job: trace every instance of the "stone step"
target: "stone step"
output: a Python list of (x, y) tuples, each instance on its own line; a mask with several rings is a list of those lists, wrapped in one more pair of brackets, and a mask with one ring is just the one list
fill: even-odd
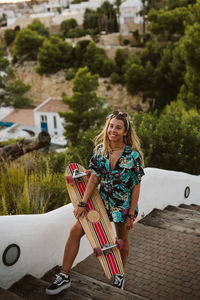
[[(9, 289), (9, 291), (10, 291), (25, 299), (31, 300), (35, 300), (35, 299), (39, 300), (43, 300), (52, 299), (52, 296), (46, 295), (45, 290), (49, 285), (49, 282), (43, 281), (45, 280), (38, 279), (30, 275), (25, 275), (22, 279), (12, 285)], [(69, 288), (58, 295), (53, 297), (55, 299), (59, 299), (57, 300), (63, 299), (76, 300), (80, 299), (81, 300), (88, 300), (92, 299), (83, 295), (77, 294), (76, 291), (72, 291), (71, 288)]]
[(180, 214), (187, 215), (191, 217), (198, 218), (196, 219), (200, 218), (200, 209), (199, 211), (196, 209), (192, 209), (188, 207), (183, 207), (185, 208), (173, 206), (172, 205), (168, 205), (164, 210), (165, 212), (166, 210), (169, 211), (176, 212)]
[(20, 300), (25, 299), (9, 291), (2, 288), (0, 288), (0, 300)]
[(200, 212), (200, 206), (195, 204), (188, 205), (184, 204), (179, 205), (180, 208), (184, 208), (196, 211)]
[[(71, 278), (72, 284), (70, 288), (61, 292), (58, 296), (54, 296), (54, 299), (85, 300), (110, 300), (112, 294), (112, 299), (119, 300), (144, 300), (148, 299), (131, 293), (130, 292), (121, 290), (110, 285), (96, 280), (88, 276), (80, 274), (74, 271), (71, 271)], [(31, 300), (35, 299), (40, 300), (52, 299), (52, 296), (45, 295), (45, 289), (49, 284), (48, 282), (41, 279), (37, 279), (30, 275), (26, 275), (19, 281), (12, 286), (9, 290), (26, 299)], [(43, 278), (51, 278), (55, 279), (55, 275), (54, 270), (59, 267), (55, 267), (52, 271), (48, 272)]]
[(195, 216), (190, 214), (185, 214), (173, 211), (165, 210), (154, 209), (151, 213), (141, 220), (139, 222), (145, 225), (166, 229), (177, 231), (184, 233), (192, 234), (198, 236), (200, 236), (200, 220), (199, 215), (196, 214)]

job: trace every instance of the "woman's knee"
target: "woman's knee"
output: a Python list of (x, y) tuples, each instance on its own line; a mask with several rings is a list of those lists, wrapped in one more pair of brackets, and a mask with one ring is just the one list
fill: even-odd
[(84, 234), (83, 228), (82, 227), (79, 221), (77, 221), (71, 228), (70, 233), (70, 237), (75, 238), (81, 238)]

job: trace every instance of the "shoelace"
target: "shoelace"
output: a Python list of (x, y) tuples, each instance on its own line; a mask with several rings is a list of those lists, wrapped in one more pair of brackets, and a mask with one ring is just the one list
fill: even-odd
[(63, 279), (59, 274), (56, 274), (56, 278), (54, 282), (54, 284), (60, 283)]
[(117, 282), (120, 282), (119, 278), (117, 277), (119, 276), (115, 276), (114, 283), (117, 284), (119, 283)]

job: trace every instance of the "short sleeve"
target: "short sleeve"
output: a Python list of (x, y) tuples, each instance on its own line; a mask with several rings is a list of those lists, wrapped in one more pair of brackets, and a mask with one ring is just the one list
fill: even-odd
[(143, 167), (141, 158), (140, 157), (138, 152), (137, 151), (133, 151), (132, 154), (132, 156), (134, 160), (133, 168), (134, 174), (135, 175), (134, 177), (135, 181), (134, 179), (136, 185), (140, 183), (143, 175), (145, 175)]
[(89, 169), (91, 170), (92, 174), (93, 174), (99, 177), (100, 175), (101, 177), (100, 169), (99, 154), (98, 148), (96, 152), (96, 150), (94, 150), (91, 158), (89, 162)]

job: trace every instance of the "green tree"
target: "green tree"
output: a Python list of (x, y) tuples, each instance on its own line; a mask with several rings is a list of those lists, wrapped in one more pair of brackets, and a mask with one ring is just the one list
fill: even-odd
[(178, 7), (170, 11), (162, 9), (163, 10), (151, 10), (148, 15), (148, 19), (150, 22), (150, 26), (149, 24), (148, 29), (154, 34), (164, 36), (168, 38), (170, 40), (175, 33), (179, 38), (183, 35), (185, 27), (184, 23), (189, 21), (189, 10), (185, 7)]
[(159, 109), (159, 111), (167, 104), (171, 101), (176, 99), (180, 89), (184, 82), (185, 67), (185, 63), (181, 56), (180, 51), (180, 46), (178, 42), (178, 44), (168, 43), (166, 47), (161, 47), (156, 41), (151, 41), (146, 44), (144, 49), (141, 53), (139, 58), (134, 54), (131, 59), (128, 63), (126, 68), (125, 77), (125, 81), (127, 88), (128, 92), (133, 95), (142, 94), (144, 102), (148, 98), (152, 98), (153, 108)]
[(62, 31), (64, 36), (66, 36), (69, 30), (72, 29), (76, 28), (78, 25), (77, 21), (75, 20), (77, 19), (71, 18), (66, 20), (65, 20), (61, 22), (60, 27)]
[(106, 77), (110, 75), (113, 71), (114, 66), (114, 62), (108, 58), (104, 49), (97, 47), (95, 43), (93, 42), (92, 42), (88, 44), (88, 45), (85, 52), (83, 62), (84, 60), (84, 65), (88, 67), (90, 71), (94, 74), (96, 73), (103, 77)]
[(167, 106), (163, 113), (159, 116), (157, 112), (145, 114), (138, 114), (134, 116), (134, 123), (144, 149), (145, 166), (185, 172), (196, 175), (200, 174), (200, 158), (197, 153), (200, 146), (200, 114), (195, 110), (186, 110), (185, 103), (178, 101), (180, 102), (173, 102)]
[(71, 146), (73, 150), (72, 152), (78, 149), (79, 145), (82, 144), (83, 138), (87, 133), (87, 131), (96, 126), (100, 127), (100, 126), (105, 119), (106, 114), (108, 113), (108, 109), (105, 106), (105, 100), (97, 96), (95, 92), (98, 86), (98, 75), (93, 75), (89, 72), (87, 67), (79, 69), (73, 81), (73, 93), (72, 97), (68, 97), (64, 96), (63, 99), (64, 102), (69, 105), (69, 111), (62, 113), (60, 113), (63, 118), (64, 116), (65, 124), (65, 135), (68, 142)]
[(115, 55), (114, 59), (116, 67), (115, 70), (119, 77), (118, 76), (119, 80), (120, 78), (119, 83), (123, 84), (124, 82), (124, 74), (125, 68), (127, 61), (128, 58), (127, 55), (123, 49), (119, 48), (118, 48), (115, 53)]
[(33, 31), (35, 31), (40, 35), (41, 35), (45, 37), (49, 37), (49, 33), (47, 28), (45, 28), (44, 24), (38, 19), (34, 19), (32, 23), (27, 26), (27, 28)]
[(29, 90), (31, 86), (27, 84), (24, 84), (21, 80), (17, 79), (16, 80), (10, 81), (6, 84), (5, 91), (7, 96), (0, 100), (0, 104), (2, 105), (9, 106), (14, 106), (15, 108), (30, 107), (32, 104), (33, 100), (25, 95)]
[(8, 46), (14, 41), (15, 37), (15, 30), (11, 29), (6, 29), (4, 32), (4, 39), (5, 41), (7, 46)]
[(116, 32), (118, 31), (117, 16), (116, 11), (114, 8), (114, 6), (107, 1), (106, 1), (95, 11), (87, 8), (84, 14), (84, 18), (83, 27), (86, 29), (98, 29), (98, 33), (102, 32), (100, 31), (104, 31), (107, 33)]
[(200, 51), (199, 47), (200, 39), (200, 26), (197, 22), (192, 25), (187, 26), (185, 35), (180, 42), (180, 50), (181, 56), (184, 61), (186, 66), (186, 70), (184, 78), (185, 81), (180, 90), (178, 97), (180, 99), (184, 99), (185, 102), (195, 107), (200, 108), (200, 84), (199, 80), (200, 76)]
[(82, 40), (77, 43), (75, 49), (74, 47), (74, 52), (75, 64), (74, 62), (75, 67), (83, 67), (84, 65), (84, 57), (87, 47), (90, 43), (92, 41), (88, 40)]
[(12, 56), (14, 56), (18, 58), (22, 58), (25, 60), (36, 60), (38, 52), (43, 43), (45, 38), (38, 34), (37, 32), (27, 28), (26, 28), (19, 31), (14, 42), (13, 48), (11, 50)]
[(36, 69), (40, 74), (47, 73), (55, 73), (60, 70), (63, 69), (70, 67), (72, 64), (72, 48), (71, 44), (67, 43), (60, 38), (55, 36), (51, 36), (50, 38), (45, 40), (43, 45), (40, 49), (38, 55), (38, 66)]
[(141, 94), (142, 92), (144, 102), (148, 98), (154, 98), (156, 91), (156, 85), (155, 68), (156, 68), (161, 56), (161, 48), (156, 41), (152, 41), (147, 43), (139, 58), (134, 54), (132, 56), (130, 60), (127, 64), (128, 67), (126, 68), (125, 77), (126, 86), (129, 93), (133, 95)]

